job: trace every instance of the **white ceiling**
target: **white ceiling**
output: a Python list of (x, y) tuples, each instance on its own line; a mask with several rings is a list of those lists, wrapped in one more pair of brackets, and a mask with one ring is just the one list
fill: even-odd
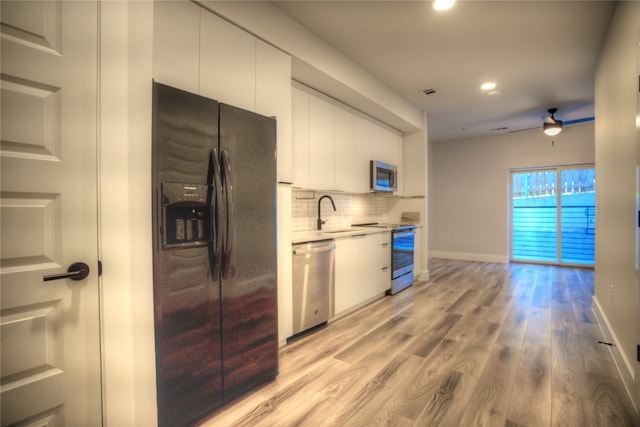
[[(611, 1), (503, 1), (459, 0), (451, 11), (441, 12), (433, 10), (431, 1), (274, 1), (275, 6), (361, 66), (402, 96), (428, 114), (429, 141), (436, 142), (480, 137), (541, 127), (548, 108), (557, 107), (556, 118), (565, 121), (593, 117), (594, 79), (597, 60), (615, 4)], [(499, 94), (489, 95), (479, 88), (484, 81), (495, 81)], [(436, 90), (435, 94), (427, 96), (421, 91), (432, 88)]]

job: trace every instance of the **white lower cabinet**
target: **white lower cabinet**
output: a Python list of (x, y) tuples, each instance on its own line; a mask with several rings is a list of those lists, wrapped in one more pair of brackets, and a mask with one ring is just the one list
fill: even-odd
[(378, 236), (378, 286), (377, 290), (380, 292), (385, 292), (391, 288), (391, 232), (386, 232), (377, 235)]
[(337, 316), (350, 311), (380, 295), (385, 290), (381, 289), (380, 276), (378, 265), (380, 257), (379, 251), (381, 234), (364, 234), (336, 239), (335, 276), (335, 312)]

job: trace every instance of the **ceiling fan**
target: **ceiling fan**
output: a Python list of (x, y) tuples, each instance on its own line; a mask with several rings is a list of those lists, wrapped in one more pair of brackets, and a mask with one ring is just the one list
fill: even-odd
[(550, 116), (544, 118), (543, 126), (543, 130), (546, 135), (550, 136), (554, 136), (558, 134), (562, 131), (564, 125), (571, 125), (584, 122), (593, 121), (595, 117), (586, 117), (567, 121), (563, 121), (555, 118), (555, 113), (559, 110), (556, 108), (551, 108), (547, 110), (550, 114)]
[(550, 136), (554, 136), (558, 134), (562, 131), (563, 121), (556, 119), (554, 116), (558, 109), (556, 108), (551, 108), (547, 110), (552, 116), (544, 118), (543, 126), (543, 130), (546, 135)]

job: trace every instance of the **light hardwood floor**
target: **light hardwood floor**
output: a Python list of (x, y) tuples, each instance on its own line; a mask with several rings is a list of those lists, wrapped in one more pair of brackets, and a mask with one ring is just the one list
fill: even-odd
[(491, 264), (433, 259), (428, 265), (432, 277), (394, 296), (386, 297), (281, 349), (280, 373), (277, 379), (244, 398), (233, 403), (205, 422), (204, 426), (607, 426), (640, 426), (640, 421), (625, 390), (607, 346), (597, 343), (603, 338), (591, 310), (594, 274), (592, 270), (521, 264)]

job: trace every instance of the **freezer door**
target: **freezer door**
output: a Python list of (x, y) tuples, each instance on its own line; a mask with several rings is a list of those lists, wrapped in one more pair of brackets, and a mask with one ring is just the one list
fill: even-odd
[(222, 302), (222, 349), (224, 364), (224, 399), (228, 401), (244, 393), (260, 383), (273, 379), (278, 371), (277, 312), (276, 195), (276, 123), (274, 119), (220, 103), (220, 150), (222, 163), (224, 198), (227, 202), (227, 224), (223, 247), (222, 278), (221, 294)]
[(203, 222), (211, 220), (208, 207), (202, 205), (212, 205), (211, 195), (205, 195), (210, 167), (210, 152), (218, 140), (218, 104), (214, 101), (154, 82), (153, 89), (153, 140), (152, 144), (153, 228), (153, 273), (158, 413), (158, 423), (162, 426), (188, 425), (220, 405), (222, 400), (219, 281), (211, 276), (210, 264), (212, 245), (208, 244), (211, 227)]

